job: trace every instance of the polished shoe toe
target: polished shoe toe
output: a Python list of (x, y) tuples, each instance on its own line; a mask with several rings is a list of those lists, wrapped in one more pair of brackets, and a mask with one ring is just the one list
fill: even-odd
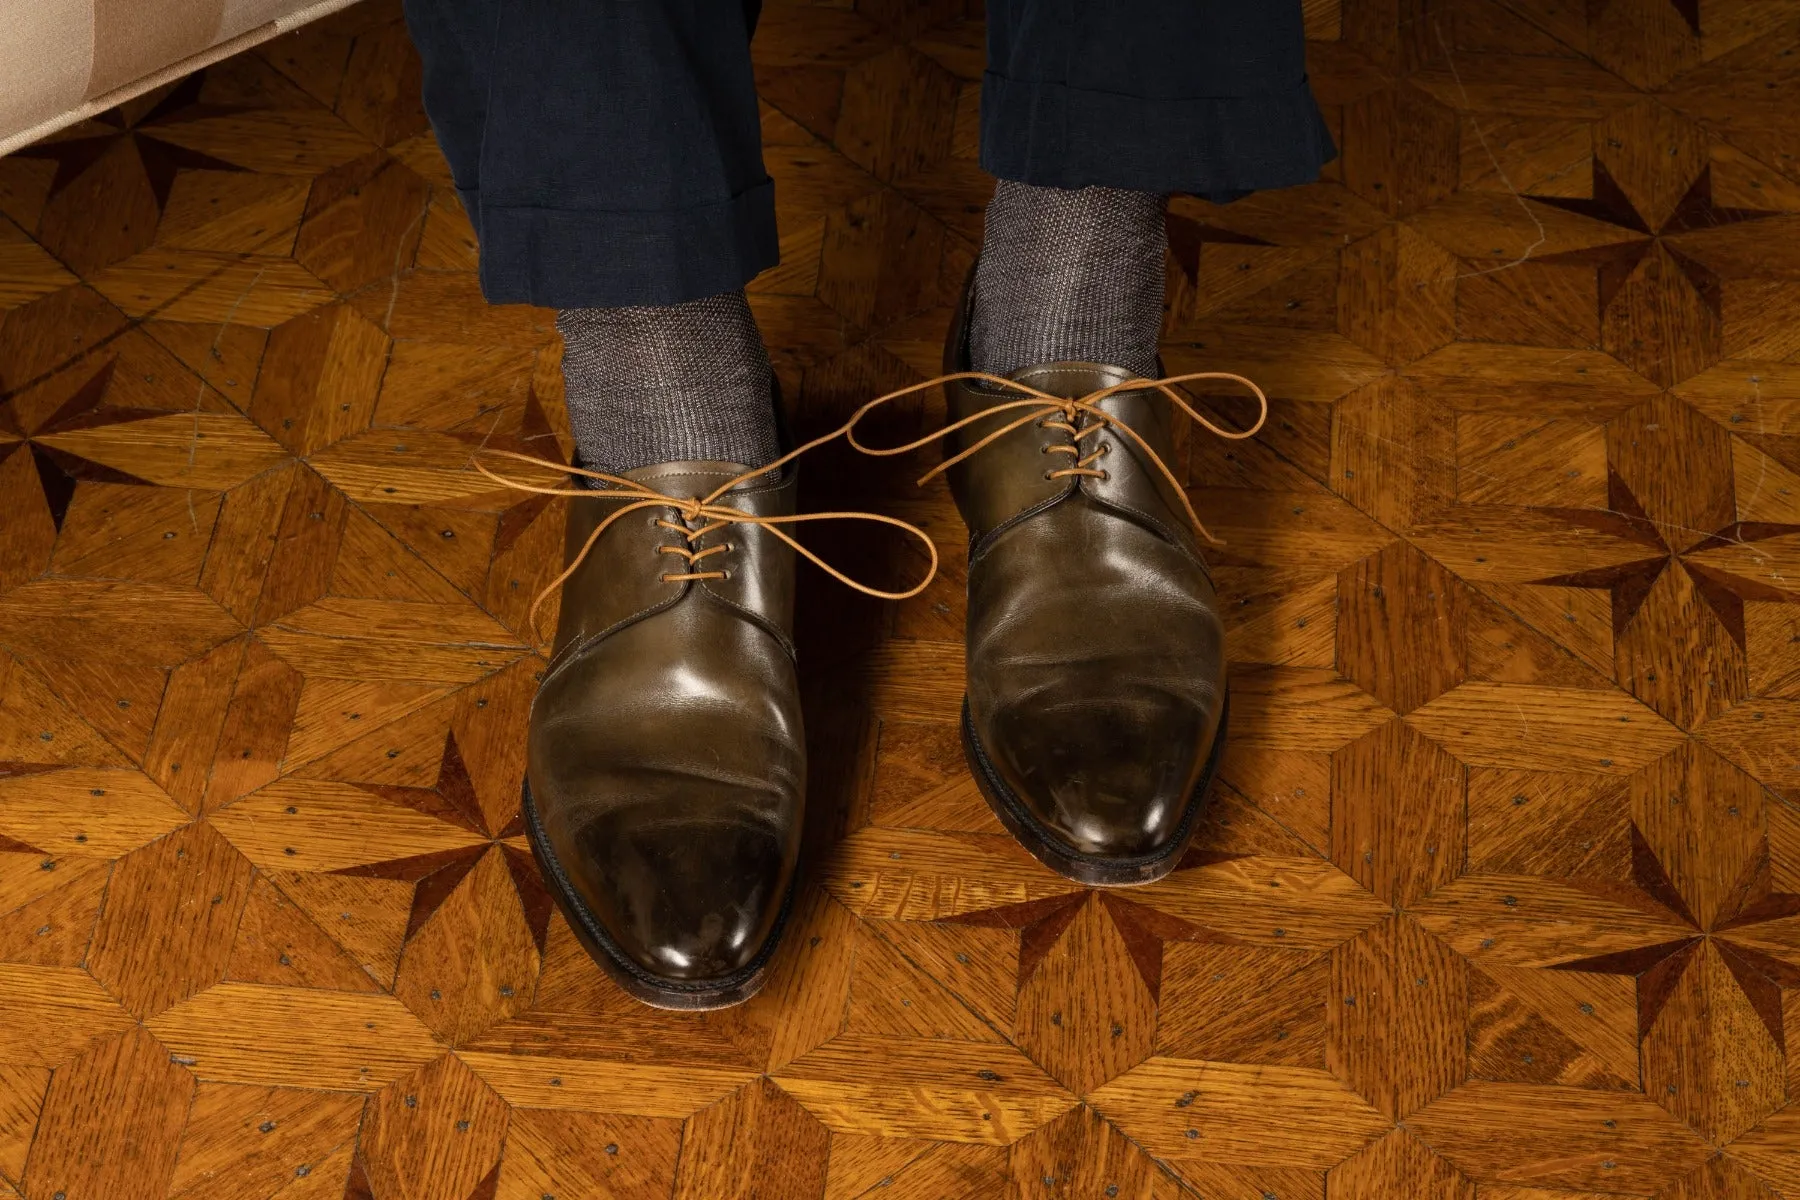
[(606, 865), (583, 882), (588, 904), (624, 955), (650, 975), (664, 981), (695, 984), (725, 980), (748, 969), (771, 940), (786, 887), (786, 846), (773, 830), (752, 830), (738, 824), (664, 823), (621, 821), (613, 829), (593, 829), (582, 857), (586, 862)]
[(1002, 781), (1049, 835), (1072, 853), (1115, 861), (1166, 854), (1183, 833), (1198, 761), (1205, 761), (1208, 714), (1186, 697), (1146, 690), (1109, 695), (1101, 702), (1090, 696), (1028, 696), (1000, 708), (986, 725), (993, 744), (985, 747)]

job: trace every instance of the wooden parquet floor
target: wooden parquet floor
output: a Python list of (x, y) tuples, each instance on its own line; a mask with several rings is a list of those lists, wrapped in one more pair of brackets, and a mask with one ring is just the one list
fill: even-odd
[[(518, 831), (523, 725), (539, 659), (525, 604), (559, 564), (558, 507), (497, 492), (466, 468), (475, 445), (566, 452), (551, 314), (479, 302), (473, 241), (419, 107), (417, 66), (393, 0), (375, 0), (0, 162), (0, 1197), (34, 1200), (808, 1200), (1068, 1197), (1244, 1200), (1800, 1199), (1800, 827), (1800, 8), (1780, 0), (1307, 0), (1315, 83), (1344, 151), (1323, 182), (1226, 206), (1175, 203), (1167, 364), (1246, 372), (1277, 397), (1268, 431), (1251, 444), (1188, 438), (1183, 469), (1214, 532), (1233, 661), (1233, 740), (1209, 819), (1182, 871), (1147, 889), (1095, 894), (1046, 873), (1001, 833), (965, 772), (954, 731), (961, 686), (961, 528), (940, 485), (915, 491), (911, 466), (824, 453), (809, 467), (809, 504), (861, 503), (924, 523), (951, 564), (926, 596), (884, 607), (809, 574), (801, 600), (813, 770), (805, 896), (768, 990), (745, 1008), (699, 1016), (642, 1010), (605, 981), (549, 904)], [(756, 49), (785, 258), (752, 292), (798, 425), (821, 428), (867, 396), (933, 374), (950, 299), (974, 253), (989, 184), (975, 166), (981, 28), (959, 1), (770, 7)], [(854, 569), (900, 579), (919, 562), (886, 541), (819, 536), (814, 544)], [(896, 437), (935, 419), (926, 403), (890, 422)]]

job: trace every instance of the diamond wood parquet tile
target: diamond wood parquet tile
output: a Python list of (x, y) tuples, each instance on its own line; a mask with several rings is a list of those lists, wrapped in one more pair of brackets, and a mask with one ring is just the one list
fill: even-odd
[[(42, 1200), (649, 1200), (1062, 1197), (1150, 1200), (1800, 1199), (1800, 636), (1800, 15), (1780, 0), (1307, 1), (1313, 82), (1344, 154), (1320, 182), (1227, 205), (1173, 201), (1165, 357), (1171, 370), (1242, 370), (1271, 390), (1271, 424), (1250, 444), (1187, 437), (1179, 465), (1212, 529), (1233, 665), (1233, 738), (1205, 825), (1181, 870), (1147, 889), (1099, 895), (1047, 873), (1004, 835), (967, 776), (953, 724), (961, 689), (959, 523), (941, 486), (915, 491), (912, 464), (825, 456), (808, 473), (809, 504), (892, 511), (942, 539), (947, 569), (924, 596), (882, 607), (807, 576), (799, 602), (814, 762), (803, 896), (765, 992), (743, 1008), (700, 1015), (643, 1010), (598, 972), (546, 897), (518, 823), (524, 717), (541, 663), (527, 604), (560, 564), (561, 508), (498, 492), (466, 466), (476, 445), (567, 454), (552, 314), (480, 302), (474, 238), (417, 104), (418, 69), (393, 0), (372, 0), (0, 161), (0, 1104), (0, 1196)], [(797, 425), (827, 426), (868, 396), (934, 374), (947, 310), (977, 247), (989, 184), (975, 164), (983, 34), (972, 3), (769, 3), (754, 52), (784, 260), (749, 289)], [(873, 579), (915, 570), (910, 551), (829, 542), (820, 545)], [(942, 416), (930, 396), (887, 419), (896, 437)], [(1236, 397), (1196, 397), (1227, 420), (1246, 415)]]

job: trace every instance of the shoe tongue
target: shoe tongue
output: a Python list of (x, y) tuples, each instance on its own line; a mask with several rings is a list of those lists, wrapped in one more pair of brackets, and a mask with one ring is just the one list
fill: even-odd
[(1059, 361), (1031, 365), (1011, 373), (1008, 378), (1062, 398), (1077, 398), (1133, 378), (1133, 374), (1123, 368), (1099, 363), (1076, 361)]
[(732, 462), (708, 460), (687, 460), (654, 464), (622, 472), (622, 476), (646, 487), (676, 497), (703, 496), (712, 492), (725, 482), (751, 471), (752, 467)]

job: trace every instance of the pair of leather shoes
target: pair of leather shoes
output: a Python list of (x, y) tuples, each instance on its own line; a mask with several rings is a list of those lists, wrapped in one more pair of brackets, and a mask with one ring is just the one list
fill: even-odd
[[(736, 463), (686, 462), (649, 467), (574, 494), (567, 533), (570, 562), (552, 658), (531, 711), (525, 811), (530, 838), (551, 891), (591, 955), (634, 997), (661, 1008), (712, 1008), (743, 1001), (758, 989), (793, 901), (806, 769), (792, 635), (795, 545), (779, 529), (795, 508), (795, 468), (759, 473)], [(968, 574), (967, 689), (961, 728), (974, 778), (1003, 825), (1049, 868), (1087, 885), (1148, 883), (1174, 869), (1186, 847), (1223, 743), (1226, 693), (1222, 626), (1185, 497), (1163, 464), (1173, 456), (1168, 409), (1154, 389), (1108, 391), (1131, 378), (1117, 367), (1052, 362), (986, 383), (967, 372), (966, 318), (959, 311), (946, 352), (950, 486), (971, 534)]]

